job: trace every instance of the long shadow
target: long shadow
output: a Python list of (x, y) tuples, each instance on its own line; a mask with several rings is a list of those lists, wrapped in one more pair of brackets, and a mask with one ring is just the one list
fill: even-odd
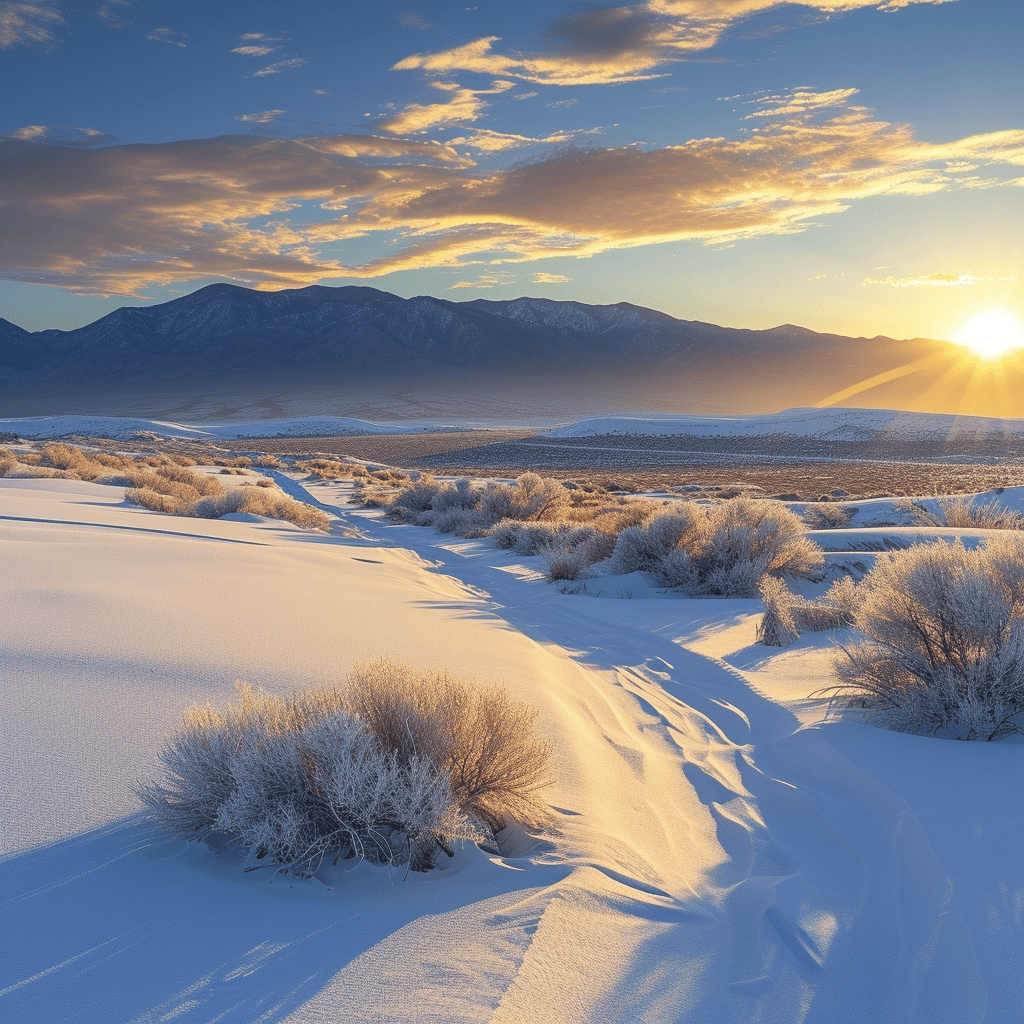
[[(174, 1019), (189, 1024), (219, 1020), (281, 1022), (312, 998), (355, 958), (410, 923), (517, 890), (527, 876), (505, 870), (463, 872), (449, 879), (404, 878), (404, 869), (360, 867), (329, 889), (314, 880), (292, 881), (282, 875), (268, 883), (266, 873), (243, 874), (238, 859), (214, 855), (204, 846), (166, 839), (137, 815), (64, 841), (23, 852), (0, 864), (5, 953), (0, 960), (0, 1018), (13, 1024), (123, 1024)], [(529, 873), (532, 887), (554, 880)]]
[(211, 541), (215, 542), (256, 546), (267, 546), (264, 542), (242, 540), (234, 538), (220, 537), (146, 527), (69, 520), (47, 519), (35, 517), (24, 517), (5, 515), (0, 515), (0, 520), (62, 526), (74, 526), (170, 536), (182, 539)]

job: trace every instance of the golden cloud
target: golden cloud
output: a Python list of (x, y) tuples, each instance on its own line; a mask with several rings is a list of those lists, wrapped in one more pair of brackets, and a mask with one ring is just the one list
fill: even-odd
[[(398, 138), (350, 135), (287, 139), (235, 136), (166, 144), (69, 148), (9, 138), (0, 142), (0, 191), (9, 278), (96, 293), (132, 294), (152, 282), (186, 282), (214, 276), (267, 287), (299, 286), (332, 277), (372, 277), (404, 269), (523, 262), (689, 239), (710, 242), (800, 231), (825, 214), (838, 214), (865, 197), (923, 195), (964, 186), (949, 162), (967, 161), (994, 171), (998, 164), (1024, 165), (1024, 130), (1008, 130), (934, 144), (916, 140), (911, 130), (850, 109), (813, 123), (801, 118), (761, 126), (738, 139), (703, 138), (651, 151), (632, 146), (558, 152), (536, 162), (500, 170), (480, 169), (449, 145)], [(323, 247), (369, 236), (379, 239), (381, 256), (356, 266), (322, 255)]]
[(881, 279), (865, 278), (862, 285), (883, 285), (900, 288), (923, 287), (958, 287), (971, 286), (983, 283), (1015, 281), (1016, 277), (979, 277), (969, 272), (959, 274), (939, 273), (915, 277), (898, 278), (891, 275)]

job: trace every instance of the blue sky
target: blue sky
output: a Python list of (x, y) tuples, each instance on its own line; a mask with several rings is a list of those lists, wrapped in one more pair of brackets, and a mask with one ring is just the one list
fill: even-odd
[(788, 322), (842, 334), (953, 337), (973, 316), (993, 310), (1024, 316), (1024, 72), (1019, 52), (1024, 6), (1008, 0), (801, 0), (654, 0), (617, 6), (546, 3), (165, 2), (0, 2), (3, 285), (0, 314), (30, 330), (81, 326), (119, 306), (163, 301), (217, 280), (268, 289), (324, 284), (367, 284), (406, 296), (428, 293), (457, 300), (530, 295), (595, 302), (628, 301), (727, 326), (765, 328)]

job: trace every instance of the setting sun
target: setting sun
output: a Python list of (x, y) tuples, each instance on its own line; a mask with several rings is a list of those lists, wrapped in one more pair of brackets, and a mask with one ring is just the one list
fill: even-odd
[(996, 312), (991, 312), (974, 317), (966, 326), (957, 338), (958, 342), (983, 357), (996, 358), (1014, 349), (1024, 347), (1024, 332), (1018, 322), (1007, 314)]

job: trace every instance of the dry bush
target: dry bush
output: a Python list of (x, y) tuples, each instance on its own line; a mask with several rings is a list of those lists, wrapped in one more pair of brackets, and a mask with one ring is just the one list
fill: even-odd
[(283, 470), (289, 468), (288, 464), (279, 459), (278, 457), (272, 454), (262, 454), (253, 459), (253, 465), (260, 468), (267, 468)]
[(18, 459), (13, 452), (4, 447), (0, 447), (0, 477), (8, 475), (8, 473), (20, 464)]
[(331, 519), (325, 512), (310, 505), (296, 500), (279, 492), (273, 493), (262, 487), (244, 485), (219, 494), (202, 498), (194, 503), (185, 514), (201, 518), (216, 518), (231, 513), (245, 513), (283, 520), (307, 529), (330, 530)]
[(551, 745), (536, 737), (536, 710), (514, 700), (504, 688), (474, 685), (442, 671), (419, 670), (386, 658), (356, 666), (350, 676), (345, 696), (348, 711), (368, 728), (382, 749), (404, 761), (423, 755), (450, 778), (452, 790), (463, 811), (494, 834), (504, 828), (510, 818), (525, 824), (539, 825), (548, 819), (548, 810), (538, 793), (550, 784)]
[(297, 460), (292, 467), (298, 471), (304, 472), (322, 479), (349, 479), (354, 477), (356, 465), (350, 462), (321, 458)]
[(129, 502), (152, 511), (176, 515), (188, 515), (195, 502), (199, 498), (198, 493), (191, 497), (181, 497), (169, 493), (153, 490), (147, 487), (136, 487), (125, 489), (125, 499)]
[(805, 537), (802, 520), (779, 502), (741, 496), (712, 507), (682, 501), (641, 527), (631, 527), (621, 533), (609, 563), (609, 570), (618, 574), (644, 570), (664, 586), (678, 588), (690, 594), (738, 597), (755, 597), (759, 582), (767, 575), (788, 575), (815, 578), (825, 566), (820, 548)]
[(607, 558), (615, 541), (590, 525), (574, 526), (568, 524), (566, 529), (558, 533), (549, 541), (538, 545), (537, 552), (546, 566), (546, 576), (549, 582), (578, 580), (592, 565)]
[(418, 672), (403, 664), (382, 660), (355, 667), (345, 691), (316, 689), (285, 699), (238, 683), (239, 703), (219, 712), (208, 703), (187, 708), (182, 724), (159, 756), (166, 772), (164, 781), (143, 787), (139, 794), (159, 824), (173, 833), (198, 838), (217, 831), (240, 843), (250, 870), (262, 861), (276, 869), (307, 876), (329, 858), (365, 858), (376, 863), (409, 863), (414, 870), (429, 870), (442, 850), (450, 856), (454, 840), (483, 838), (482, 827), (494, 834), (511, 815), (535, 824), (548, 816), (536, 793), (546, 784), (551, 748), (535, 738), (535, 712), (513, 701), (503, 689), (474, 687), (443, 672)]
[(213, 465), (220, 467), (233, 468), (249, 468), (252, 464), (252, 460), (248, 455), (228, 458), (221, 457), (213, 459)]
[(802, 631), (819, 632), (840, 629), (852, 625), (863, 595), (852, 578), (845, 577), (833, 584), (821, 598), (814, 600), (804, 598), (792, 592), (781, 578), (767, 575), (759, 582), (758, 591), (765, 604), (765, 612), (757, 630), (757, 641), (767, 646), (786, 647), (799, 639)]
[(842, 529), (849, 526), (851, 511), (836, 503), (823, 501), (805, 508), (802, 517), (808, 528), (814, 530), (825, 530)]
[(480, 509), (492, 525), (503, 519), (514, 519), (529, 521), (564, 518), (571, 506), (570, 492), (566, 490), (558, 480), (542, 477), (535, 473), (529, 472), (518, 476), (514, 486), (493, 482), (485, 488), (480, 497)]
[(166, 781), (141, 788), (139, 794), (158, 824), (175, 834), (199, 838), (216, 831), (241, 844), (248, 870), (262, 865), (303, 876), (313, 873), (327, 859), (365, 858), (376, 863), (409, 863), (414, 870), (429, 870), (441, 849), (450, 853), (452, 840), (478, 837), (452, 795), (449, 781), (427, 758), (416, 756), (404, 762), (381, 748), (367, 728), (345, 711), (338, 696), (322, 690), (287, 700), (238, 683), (240, 702), (219, 713), (209, 705), (187, 708), (182, 725), (159, 756), (166, 770)]
[(912, 506), (914, 522), (919, 525), (971, 529), (995, 529), (1024, 530), (1024, 515), (1004, 505), (994, 498), (986, 502), (980, 502), (974, 497), (954, 496), (938, 498), (935, 503), (937, 509), (933, 512), (917, 504)]
[(857, 588), (862, 597), (853, 619), (864, 640), (846, 649), (847, 658), (839, 664), (840, 683), (829, 690), (841, 704), (863, 708), (883, 726), (901, 731), (932, 734), (961, 739), (993, 739), (1024, 731), (1024, 538), (1009, 533), (975, 550), (965, 550), (960, 542), (927, 544), (881, 556)]

